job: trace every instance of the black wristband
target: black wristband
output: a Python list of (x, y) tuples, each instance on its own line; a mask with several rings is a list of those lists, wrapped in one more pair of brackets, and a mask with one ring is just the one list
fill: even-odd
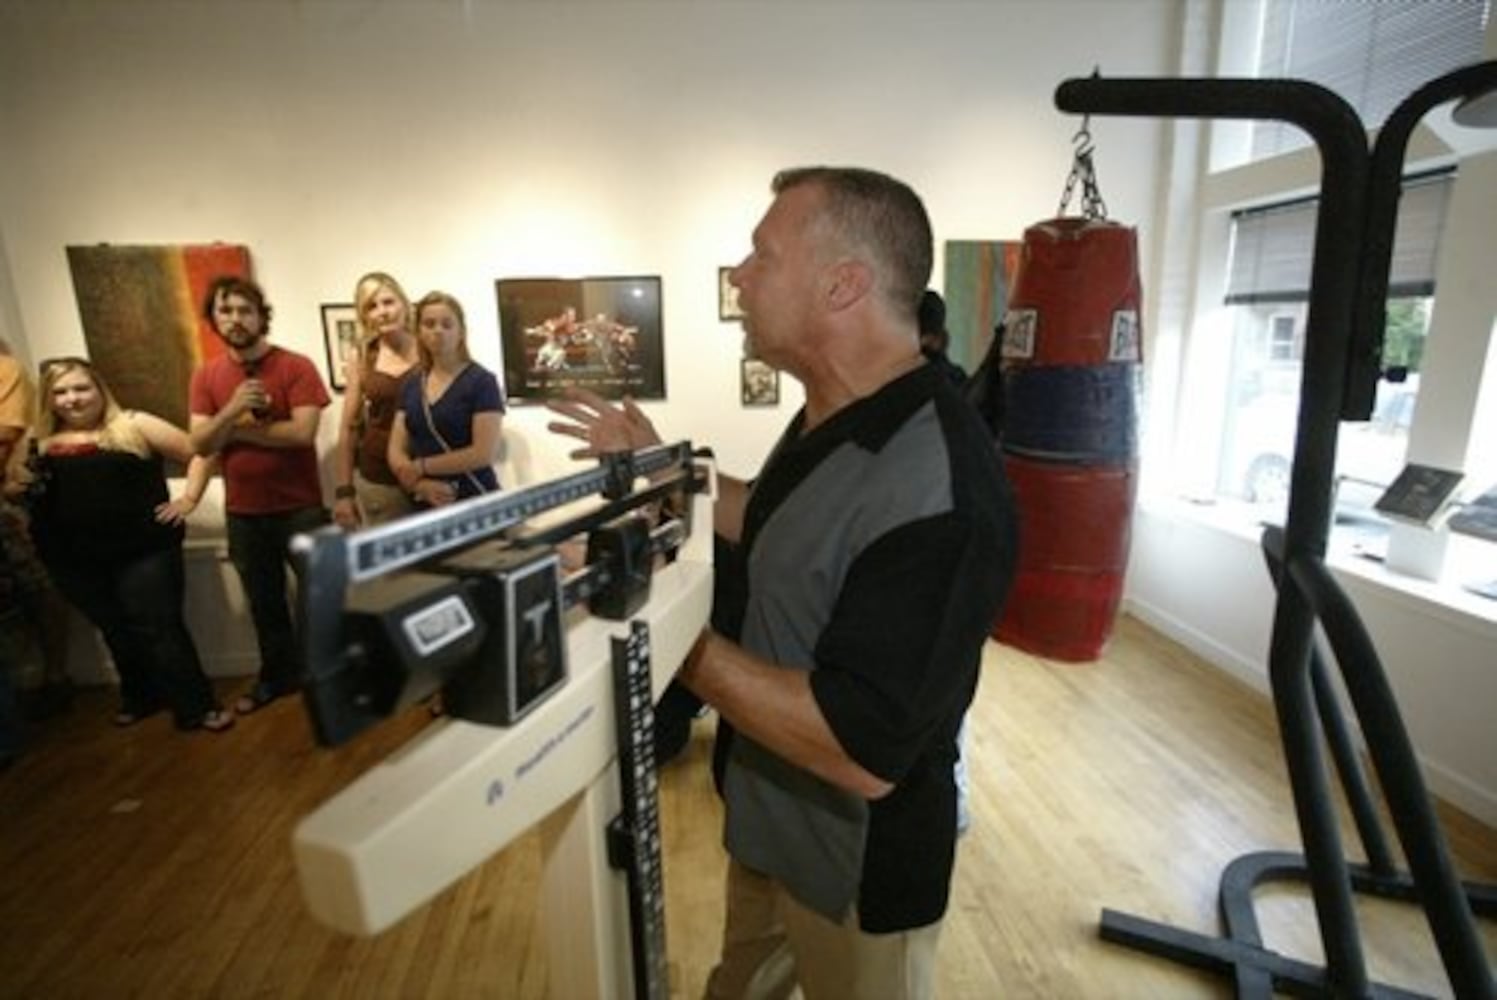
[(335, 499), (355, 499), (357, 495), (354, 485), (340, 485), (335, 488), (334, 493)]

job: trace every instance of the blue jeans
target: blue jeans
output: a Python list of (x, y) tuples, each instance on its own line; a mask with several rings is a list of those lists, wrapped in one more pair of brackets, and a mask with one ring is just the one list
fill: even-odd
[(229, 514), (226, 519), (229, 553), (247, 597), (256, 633), (261, 664), (258, 679), (259, 689), (273, 697), (299, 688), (302, 674), (302, 660), (289, 603), (286, 570), (289, 564), (289, 541), (295, 534), (314, 530), (328, 523), (328, 512), (319, 506), (284, 513), (261, 515)]

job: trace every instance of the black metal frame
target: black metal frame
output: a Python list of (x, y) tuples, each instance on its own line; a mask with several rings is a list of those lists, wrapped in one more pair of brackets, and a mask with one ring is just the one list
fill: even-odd
[[(1420, 900), (1457, 997), (1497, 997), (1472, 910), (1492, 911), (1492, 889), (1459, 883), (1384, 670), (1354, 608), (1325, 567), (1339, 419), (1367, 419), (1379, 374), (1386, 292), (1403, 162), (1413, 125), (1439, 103), (1497, 87), (1497, 60), (1455, 71), (1425, 85), (1394, 109), (1369, 154), (1364, 126), (1350, 105), (1326, 88), (1302, 81), (1231, 79), (1071, 79), (1059, 86), (1055, 102), (1062, 111), (1086, 114), (1280, 120), (1305, 129), (1320, 150), (1322, 170), (1295, 452), (1285, 528), (1265, 531), (1264, 549), (1278, 587), (1269, 658), (1269, 675), (1304, 853), (1259, 852), (1236, 859), (1223, 873), (1219, 894), (1226, 936), (1205, 936), (1108, 910), (1102, 913), (1102, 938), (1234, 976), (1238, 997), (1269, 998), (1275, 989), (1303, 996), (1400, 997), (1415, 994), (1368, 981), (1352, 890)], [(1305, 877), (1311, 886), (1326, 962), (1322, 968), (1263, 949), (1250, 896), (1260, 880)], [(1313, 642), (1318, 619), (1331, 641), (1410, 868), (1411, 879), (1395, 871), (1336, 700)], [(1343, 853), (1321, 739), (1331, 743), (1371, 865), (1349, 866)]]

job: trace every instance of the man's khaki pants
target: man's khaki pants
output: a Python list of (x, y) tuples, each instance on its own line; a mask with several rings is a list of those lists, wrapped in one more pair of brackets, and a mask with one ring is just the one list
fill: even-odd
[(935, 956), (942, 921), (903, 932), (873, 935), (859, 930), (855, 906), (840, 924), (802, 906), (777, 882), (730, 860), (727, 890), (727, 913), (722, 955), (708, 982), (706, 996), (712, 1000), (778, 1000), (792, 996), (797, 983), (806, 1000), (926, 1000), (934, 996)]

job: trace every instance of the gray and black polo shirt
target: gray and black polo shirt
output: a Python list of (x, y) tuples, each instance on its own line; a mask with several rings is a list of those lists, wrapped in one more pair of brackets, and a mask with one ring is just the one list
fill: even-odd
[(803, 904), (839, 921), (856, 901), (864, 931), (888, 932), (926, 925), (942, 917), (947, 904), (955, 841), (954, 737), (976, 687), (981, 650), (1013, 572), (1016, 544), (1014, 509), (991, 436), (971, 406), (928, 364), (911, 372), (803, 434), (804, 413), (794, 418), (755, 481), (745, 511), (742, 547), (745, 581), (741, 645), (786, 669), (810, 670), (813, 695), (841, 744), (862, 767), (897, 786), (881, 800), (867, 801), (792, 765), (741, 734), (733, 733), (723, 777), (727, 849), (741, 864), (778, 880)]

